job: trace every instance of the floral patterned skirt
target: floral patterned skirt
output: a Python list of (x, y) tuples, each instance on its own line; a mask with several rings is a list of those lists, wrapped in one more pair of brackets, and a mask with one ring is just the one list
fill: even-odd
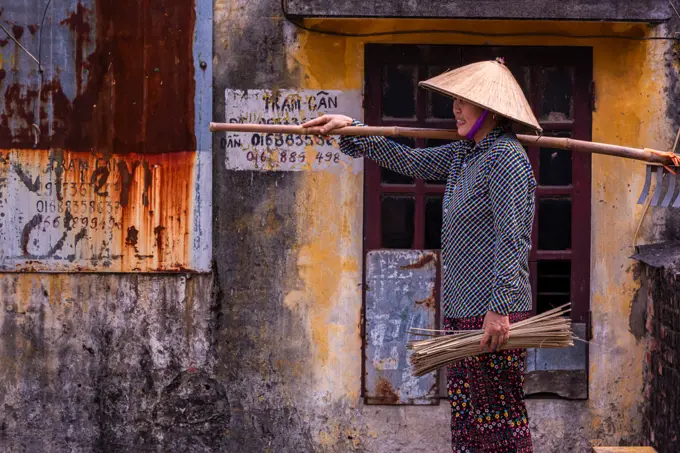
[[(523, 385), (524, 381), (525, 349), (516, 349), (481, 355), (465, 359), (447, 368), (448, 394), (452, 409), (452, 448), (454, 453), (532, 453), (533, 449), (524, 399)], [(448, 330), (469, 330), (482, 328), (484, 317), (457, 318), (445, 318), (444, 327)], [(514, 323), (529, 317), (531, 313), (523, 312), (510, 314), (510, 322)]]

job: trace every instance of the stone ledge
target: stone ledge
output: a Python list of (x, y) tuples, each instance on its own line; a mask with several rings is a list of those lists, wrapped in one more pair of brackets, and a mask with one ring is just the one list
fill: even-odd
[(418, 2), (411, 0), (340, 0), (332, 2), (325, 0), (286, 0), (286, 11), (289, 15), (303, 17), (356, 17), (433, 18), (559, 20), (607, 21), (618, 22), (661, 22), (669, 20), (674, 15), (667, 0), (638, 0), (632, 1), (606, 0), (435, 0)]
[(643, 447), (593, 447), (593, 453), (658, 453), (655, 449), (651, 447)]

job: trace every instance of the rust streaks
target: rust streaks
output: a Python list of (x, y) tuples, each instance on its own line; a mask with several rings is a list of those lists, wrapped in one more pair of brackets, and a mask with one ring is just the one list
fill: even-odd
[[(32, 148), (35, 140), (31, 125), (35, 123), (39, 125), (42, 132), (38, 147), (43, 149), (51, 147), (58, 148), (63, 147), (65, 135), (69, 126), (68, 122), (62, 119), (69, 117), (71, 110), (71, 105), (62, 90), (61, 83), (57, 80), (44, 82), (38, 103), (38, 90), (24, 86), (20, 81), (7, 84), (3, 94), (4, 109), (0, 109), (0, 148)], [(52, 104), (56, 120), (51, 121), (47, 108), (48, 103)], [(37, 111), (39, 118), (35, 117)], [(37, 104), (40, 108), (36, 109)]]
[[(96, 1), (92, 11), (79, 0), (65, 19), (49, 17), (61, 25), (55, 31), (73, 40), (75, 50), (59, 59), (51, 78), (45, 80), (39, 100), (36, 84), (24, 78), (3, 89), (5, 98), (0, 118), (0, 148), (33, 148), (35, 137), (30, 125), (37, 124), (42, 132), (37, 148), (55, 148), (83, 151), (95, 150), (107, 154), (183, 152), (196, 150), (194, 103), (195, 91), (193, 45), (195, 26), (195, 1), (157, 0), (120, 0), (116, 2)], [(24, 32), (24, 28), (14, 25), (12, 34), (19, 38)], [(30, 33), (38, 33), (38, 25), (29, 25)], [(0, 40), (0, 46), (7, 45), (8, 40)]]
[(93, 171), (90, 181), (93, 187), (94, 191), (96, 195), (104, 197), (108, 196), (108, 191), (104, 189), (106, 182), (110, 175), (110, 171), (108, 166), (100, 166)]
[(421, 269), (430, 263), (436, 263), (438, 257), (433, 253), (424, 253), (419, 260), (414, 263), (404, 266), (399, 269), (404, 270), (408, 270)]
[(125, 240), (125, 244), (128, 246), (131, 246), (136, 249), (139, 238), (139, 233), (137, 229), (133, 226), (130, 226), (127, 230), (127, 236)]
[(22, 37), (24, 32), (24, 28), (16, 24), (12, 26), (12, 33), (14, 37), (16, 40), (20, 40)]
[(392, 385), (388, 380), (381, 376), (377, 381), (375, 389), (375, 393), (380, 400), (385, 404), (395, 404), (399, 401), (399, 397), (394, 389)]
[(90, 42), (90, 35), (91, 29), (88, 20), (89, 10), (83, 6), (79, 1), (76, 7), (76, 11), (72, 12), (68, 18), (61, 21), (61, 24), (67, 26), (75, 36), (76, 49), (75, 54), (75, 65), (76, 87), (76, 92), (78, 95), (82, 93), (82, 85), (83, 63), (86, 50), (84, 46)]
[[(111, 271), (148, 270), (177, 271), (186, 270), (191, 259), (191, 248), (193, 205), (194, 167), (197, 156), (193, 151), (158, 154), (131, 154), (107, 156), (90, 152), (31, 150), (1, 150), (0, 181), (4, 181), (0, 197), (0, 216), (9, 214), (14, 227), (0, 231), (8, 248), (4, 256), (31, 260), (31, 268), (37, 271), (55, 269), (55, 263), (84, 270), (97, 270), (104, 266)], [(3, 203), (12, 197), (24, 200), (20, 203)]]
[(18, 82), (8, 84), (4, 93), (4, 110), (0, 112), (0, 144), (4, 145), (9, 149), (20, 142), (13, 137), (17, 134), (24, 137), (33, 146), (33, 138), (31, 130), (31, 126), (35, 121), (35, 115), (33, 109), (34, 103), (37, 98), (38, 92), (33, 89), (28, 89)]
[[(80, 149), (89, 146), (115, 153), (157, 153), (190, 150), (195, 150), (194, 121), (194, 92), (193, 37), (195, 17), (194, 2), (135, 0), (122, 0), (117, 2), (99, 1), (96, 8), (95, 52), (79, 64), (86, 65), (89, 72), (87, 85), (73, 103), (75, 115), (71, 120), (83, 124), (82, 135), (73, 130), (67, 141), (69, 148)], [(76, 60), (76, 73), (81, 73), (81, 68)], [(86, 29), (82, 28), (77, 36), (85, 35)]]
[(158, 251), (159, 254), (162, 254), (163, 250), (163, 239), (162, 234), (165, 229), (166, 228), (161, 225), (160, 225), (154, 228), (154, 235), (156, 243), (156, 247)]
[(426, 299), (415, 301), (416, 305), (421, 305), (425, 307), (426, 309), (430, 310), (434, 310), (436, 305), (435, 298), (434, 294), (430, 294)]

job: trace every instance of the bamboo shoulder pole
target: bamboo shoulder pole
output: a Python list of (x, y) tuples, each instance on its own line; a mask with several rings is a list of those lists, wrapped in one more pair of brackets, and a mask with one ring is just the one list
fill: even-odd
[[(524, 145), (614, 156), (632, 159), (669, 166), (679, 166), (680, 162), (674, 153), (645, 148), (635, 148), (588, 141), (575, 140), (567, 138), (524, 135), (517, 135), (518, 140)], [(334, 130), (331, 135), (348, 136), (372, 136), (425, 138), (438, 139), (461, 140), (462, 138), (456, 131), (443, 129), (396, 127), (350, 126)], [(315, 130), (293, 125), (275, 125), (232, 123), (210, 123), (210, 132), (242, 132), (276, 134), (307, 135), (319, 135)]]

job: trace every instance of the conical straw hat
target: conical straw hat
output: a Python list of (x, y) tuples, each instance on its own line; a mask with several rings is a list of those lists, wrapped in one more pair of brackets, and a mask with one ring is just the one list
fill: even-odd
[(444, 73), (425, 81), (420, 82), (420, 86), (452, 97), (461, 99), (534, 129), (541, 132), (542, 130), (521, 88), (509, 69), (500, 61), (486, 61), (470, 64)]

